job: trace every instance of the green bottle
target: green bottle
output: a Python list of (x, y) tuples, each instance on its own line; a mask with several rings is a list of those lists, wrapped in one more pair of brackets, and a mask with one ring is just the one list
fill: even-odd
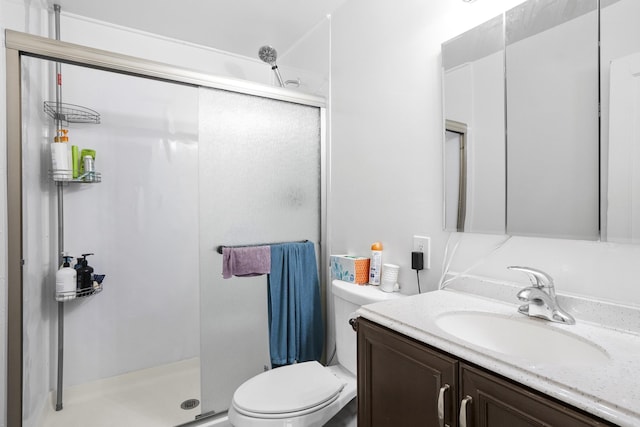
[(72, 176), (74, 179), (78, 178), (79, 174), (79, 150), (77, 146), (73, 145), (72, 145), (71, 149), (72, 159)]

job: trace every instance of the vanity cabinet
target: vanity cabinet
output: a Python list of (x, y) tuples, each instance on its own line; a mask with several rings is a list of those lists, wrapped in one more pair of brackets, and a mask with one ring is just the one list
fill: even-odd
[(424, 344), (360, 317), (357, 323), (358, 343), (358, 427), (403, 427), (424, 426), (475, 427), (515, 427), (556, 426), (560, 427), (611, 426), (605, 422), (565, 405), (547, 396), (432, 348)]
[(610, 425), (588, 416), (540, 394), (529, 390), (523, 386), (502, 379), (491, 373), (464, 363), (460, 363), (461, 401), (468, 396), (472, 398), (466, 409), (467, 420), (474, 420), (468, 423), (469, 426), (478, 427), (508, 426), (513, 427), (547, 426), (569, 427), (602, 426)]
[(438, 426), (438, 407), (440, 403), (446, 423), (451, 427), (457, 427), (456, 406), (451, 404), (452, 396), (457, 396), (458, 370), (458, 361), (439, 352), (430, 349), (418, 342), (379, 326), (372, 322), (359, 318), (357, 323), (358, 335), (358, 423), (359, 427), (370, 426), (381, 427)]

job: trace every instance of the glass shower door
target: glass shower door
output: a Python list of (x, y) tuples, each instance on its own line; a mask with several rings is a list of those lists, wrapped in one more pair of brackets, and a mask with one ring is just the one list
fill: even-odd
[(230, 405), (233, 393), (240, 383), (270, 367), (267, 307), (267, 276), (222, 279), (222, 255), (215, 250), (218, 246), (306, 240), (320, 242), (321, 169), (321, 112), (319, 108), (213, 89), (200, 89), (199, 144), (201, 344), (202, 413), (226, 411)]
[[(23, 288), (23, 423), (25, 427), (84, 425), (137, 425), (170, 426), (193, 419), (194, 414), (179, 408), (185, 398), (198, 397), (199, 376), (197, 372), (199, 352), (198, 221), (198, 90), (190, 85), (182, 85), (68, 64), (63, 64), (63, 102), (92, 107), (100, 113), (100, 123), (65, 123), (70, 143), (82, 149), (95, 149), (95, 170), (101, 174), (101, 182), (62, 184), (64, 205), (62, 237), (57, 228), (57, 185), (52, 182), (50, 148), (55, 127), (53, 119), (43, 112), (43, 102), (51, 100), (50, 89), (52, 62), (38, 58), (22, 57), (23, 200), (24, 273)], [(58, 304), (55, 300), (55, 273), (59, 264), (58, 239), (64, 237), (64, 250), (75, 258), (84, 253), (94, 253), (87, 260), (97, 274), (105, 274), (104, 291)], [(55, 412), (50, 401), (64, 395), (63, 410)], [(63, 326), (63, 341), (58, 342), (59, 325)], [(58, 317), (59, 304), (63, 304), (63, 316)]]

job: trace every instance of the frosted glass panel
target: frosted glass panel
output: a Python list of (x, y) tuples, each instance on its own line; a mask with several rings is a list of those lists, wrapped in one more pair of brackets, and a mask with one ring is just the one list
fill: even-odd
[(216, 246), (304, 240), (319, 241), (320, 229), (320, 109), (218, 90), (200, 89), (200, 143), (199, 147), (200, 201), (200, 266), (201, 304), (202, 412), (223, 411), (229, 407), (234, 390), (244, 381), (260, 372), (270, 364), (267, 326), (267, 276), (222, 279), (222, 256), (216, 252)]

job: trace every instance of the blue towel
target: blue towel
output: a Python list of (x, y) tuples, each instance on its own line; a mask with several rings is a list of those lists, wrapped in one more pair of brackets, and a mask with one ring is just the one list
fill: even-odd
[(272, 365), (276, 366), (313, 360), (320, 360), (323, 348), (324, 335), (321, 308), (320, 291), (314, 244), (310, 242), (271, 245), (271, 271), (268, 277), (269, 296), (268, 300), (270, 351)]

